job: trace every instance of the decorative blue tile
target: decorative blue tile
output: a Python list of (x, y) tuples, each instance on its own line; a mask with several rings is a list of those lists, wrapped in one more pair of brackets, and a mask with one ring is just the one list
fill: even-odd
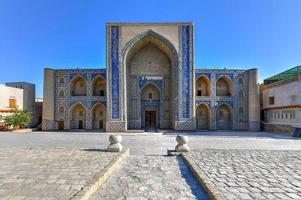
[(234, 80), (233, 74), (234, 75), (233, 73), (216, 73), (216, 79), (217, 81), (220, 77), (225, 76), (229, 77), (231, 80)]
[(102, 104), (106, 107), (106, 103), (108, 102), (105, 101), (92, 101), (91, 103), (91, 107), (93, 107), (96, 103), (100, 102)]
[[(71, 81), (75, 76), (79, 76), (78, 75), (82, 77), (86, 80), (87, 80), (87, 74), (85, 73), (70, 73), (70, 77), (69, 75)], [(79, 69), (79, 71), (80, 71), (80, 70)]]
[(195, 103), (196, 107), (196, 108), (200, 105), (202, 104), (206, 104), (210, 109), (211, 105), (211, 101), (198, 100), (197, 99)]
[(119, 72), (119, 27), (117, 26), (112, 26), (111, 29), (111, 86), (112, 92), (111, 90), (112, 96), (112, 118), (115, 119), (119, 119)]
[(187, 25), (183, 25), (182, 28), (182, 89), (181, 93), (182, 97), (182, 106), (183, 118), (189, 118), (190, 114), (190, 75), (190, 27)]
[(149, 83), (152, 83), (162, 90), (162, 88), (163, 80), (157, 79), (153, 79), (150, 77), (140, 76), (139, 79), (139, 89), (141, 89), (146, 85)]
[(197, 72), (196, 71), (195, 76), (196, 79), (202, 75), (205, 75), (210, 81), (211, 77), (211, 74), (209, 73), (203, 73)]
[(231, 106), (231, 108), (234, 108), (234, 102), (230, 100), (231, 101), (217, 101), (217, 107), (224, 103), (225, 103)]
[(91, 79), (93, 80), (96, 76), (100, 75), (102, 78), (106, 79), (106, 72), (101, 72), (99, 73), (92, 73)]

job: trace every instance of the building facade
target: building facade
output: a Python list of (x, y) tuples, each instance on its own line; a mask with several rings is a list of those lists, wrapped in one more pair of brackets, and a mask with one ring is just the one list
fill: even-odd
[(31, 83), (23, 82), (8, 82), (4, 84), (6, 85), (0, 85), (0, 95), (1, 93), (0, 102), (0, 107), (1, 111), (0, 115), (5, 116), (11, 114), (15, 109), (28, 111), (31, 117), (31, 121), (29, 125), (29, 127), (34, 127), (41, 123), (39, 119), (40, 118), (42, 113), (40, 108), (40, 110), (36, 108), (37, 104), (35, 100), (35, 85)]
[(4, 117), (9, 115), (16, 109), (23, 110), (23, 90), (21, 89), (16, 88), (7, 86), (2, 84), (0, 84), (0, 116)]
[(106, 69), (72, 69), (58, 70), (47, 68), (44, 72), (44, 83), (43, 130), (72, 129), (104, 129), (109, 132), (118, 131), (125, 131), (131, 129), (142, 129), (209, 130), (225, 129), (234, 130), (260, 130), (260, 99), (259, 101), (258, 69), (245, 70), (211, 69), (194, 69), (194, 32), (193, 23), (110, 23), (107, 26), (107, 64)]
[(31, 116), (31, 121), (29, 125), (31, 127), (38, 125), (38, 120), (39, 112), (36, 112), (35, 107), (36, 109), (35, 92), (35, 85), (31, 83), (23, 82), (8, 82), (4, 85), (11, 87), (18, 88), (23, 90), (23, 110), (26, 110)]
[(264, 130), (277, 133), (282, 133), (292, 135), (296, 128), (301, 128), (301, 78), (301, 66), (297, 66), (293, 68), (271, 77), (266, 79), (261, 87), (261, 93), (262, 109), (264, 125)]

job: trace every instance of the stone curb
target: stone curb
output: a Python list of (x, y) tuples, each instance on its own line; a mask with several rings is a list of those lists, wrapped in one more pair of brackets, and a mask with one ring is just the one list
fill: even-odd
[(204, 172), (187, 153), (181, 153), (182, 158), (198, 181), (203, 187), (207, 192), (211, 200), (222, 200), (226, 199), (224, 195), (218, 191), (214, 185), (208, 178)]
[(122, 161), (126, 159), (129, 155), (129, 149), (127, 148), (119, 153), (103, 170), (95, 175), (94, 176), (87, 186), (70, 198), (70, 200), (88, 200), (100, 187), (114, 171), (117, 167), (119, 167)]

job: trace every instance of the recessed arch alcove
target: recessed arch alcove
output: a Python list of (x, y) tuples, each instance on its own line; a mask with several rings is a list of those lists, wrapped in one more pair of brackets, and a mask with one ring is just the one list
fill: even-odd
[(92, 125), (93, 129), (105, 129), (106, 123), (106, 108), (102, 103), (98, 102), (92, 107)]
[(223, 76), (219, 78), (216, 82), (216, 96), (233, 96), (233, 81), (229, 78), (227, 76)]
[[(127, 113), (128, 129), (143, 128), (143, 123), (141, 122), (141, 118), (145, 111), (146, 105), (147, 102), (143, 102), (143, 95), (141, 95), (144, 85), (140, 83), (141, 79), (147, 82), (155, 81), (160, 84), (156, 86), (160, 92), (160, 98), (155, 102), (153, 98), (152, 103), (161, 111), (157, 111), (160, 118), (159, 127), (157, 128), (170, 128), (175, 115), (174, 111), (175, 101), (174, 99), (176, 86), (176, 72), (178, 65), (178, 61), (177, 52), (171, 43), (161, 35), (151, 30), (149, 30), (133, 38), (125, 47), (123, 53), (123, 63), (126, 76), (126, 87)], [(152, 87), (151, 85), (147, 87)]]
[(72, 105), (69, 110), (69, 116), (70, 128), (73, 129), (86, 129), (86, 110), (85, 105), (84, 107), (81, 103), (77, 103), (73, 105)]
[(196, 128), (199, 130), (206, 130), (210, 128), (210, 110), (207, 104), (201, 103), (196, 109)]
[(233, 118), (232, 113), (232, 109), (228, 104), (224, 103), (223, 103), (217, 108), (216, 113), (216, 117), (217, 129), (220, 130), (231, 130), (232, 128), (232, 120)]
[(87, 84), (85, 79), (81, 76), (78, 75), (73, 78), (72, 79), (70, 82), (70, 90), (71, 94), (69, 95), (74, 96), (86, 96), (87, 94)]
[(207, 76), (203, 75), (202, 75), (198, 77), (195, 82), (196, 82), (196, 87), (195, 85), (196, 90), (196, 94), (194, 95), (199, 96), (209, 96), (211, 95), (210, 82), (210, 81)]

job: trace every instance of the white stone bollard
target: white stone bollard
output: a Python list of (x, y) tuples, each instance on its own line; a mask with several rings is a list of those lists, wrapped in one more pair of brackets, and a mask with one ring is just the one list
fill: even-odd
[(123, 148), (123, 146), (121, 144), (122, 140), (122, 136), (118, 135), (110, 135), (109, 139), (109, 143), (110, 143), (108, 147), (107, 146), (107, 151), (112, 152), (121, 152)]
[(178, 143), (175, 148), (175, 151), (178, 152), (189, 152), (190, 150), (190, 149), (187, 143), (188, 143), (188, 137), (186, 136), (182, 136), (178, 135), (176, 138), (177, 143)]

